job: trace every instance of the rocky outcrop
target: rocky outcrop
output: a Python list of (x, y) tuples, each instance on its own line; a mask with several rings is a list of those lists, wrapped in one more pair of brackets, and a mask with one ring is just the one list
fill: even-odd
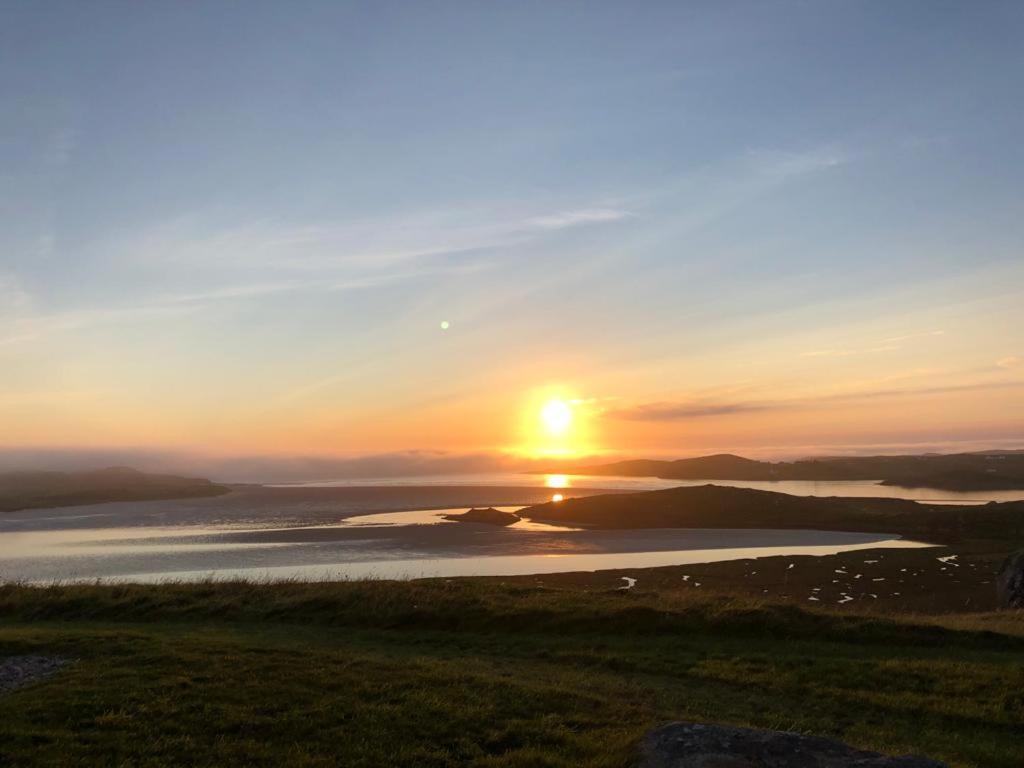
[(695, 723), (672, 723), (649, 732), (641, 741), (636, 768), (948, 768), (942, 764), (926, 758), (911, 756), (893, 757), (855, 749), (835, 740), (786, 732), (750, 729)]
[(45, 678), (54, 674), (67, 663), (65, 659), (57, 657), (33, 656), (15, 656), (11, 657), (0, 657), (0, 695), (22, 686)]
[(1024, 549), (1010, 555), (1004, 562), (997, 576), (997, 594), (1000, 607), (1024, 609)]

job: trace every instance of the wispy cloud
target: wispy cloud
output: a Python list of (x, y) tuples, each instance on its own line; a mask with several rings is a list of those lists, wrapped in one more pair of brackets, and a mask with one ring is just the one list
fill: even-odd
[(885, 343), (894, 344), (898, 344), (910, 340), (935, 337), (945, 335), (945, 330), (932, 330), (928, 331), (910, 333), (896, 336), (885, 339)]
[(824, 146), (796, 151), (770, 150), (764, 149), (752, 150), (747, 153), (748, 160), (758, 173), (768, 176), (782, 178), (798, 176), (830, 169), (849, 163), (852, 157), (847, 150), (838, 146)]
[(24, 289), (19, 280), (12, 275), (6, 275), (0, 274), (0, 318), (24, 312), (32, 305), (32, 299), (29, 293)]
[(1019, 367), (1024, 365), (1024, 357), (1012, 355), (1001, 358), (996, 362), (996, 366), (1005, 369), (1010, 369)]
[(619, 221), (635, 216), (630, 212), (625, 210), (610, 208), (592, 208), (566, 211), (553, 214), (533, 217), (526, 220), (526, 224), (545, 230), (557, 230), (587, 224), (603, 223)]
[(775, 405), (768, 403), (746, 402), (718, 403), (684, 402), (659, 402), (639, 405), (631, 408), (614, 409), (604, 411), (603, 416), (612, 419), (632, 421), (681, 421), (773, 409)]
[(943, 336), (946, 332), (942, 330), (935, 330), (931, 331), (918, 332), (899, 335), (883, 339), (880, 344), (860, 347), (837, 347), (813, 350), (801, 353), (801, 357), (840, 357), (896, 351), (904, 348), (904, 343), (908, 341)]
[[(142, 298), (130, 305), (112, 306), (108, 303), (37, 314), (14, 277), (0, 277), (0, 345), (11, 345), (52, 333), (94, 325), (130, 322), (151, 315), (194, 311), (214, 303), (253, 300), (284, 293), (364, 290), (422, 278), (466, 274), (489, 269), (498, 257), (490, 252), (541, 238), (550, 231), (616, 221), (632, 214), (622, 210), (604, 207), (564, 208), (550, 214), (513, 210), (505, 212), (468, 208), (371, 218), (328, 226), (291, 226), (267, 221), (211, 231), (194, 219), (182, 218), (112, 242), (96, 244), (97, 258), (120, 271), (130, 269), (141, 283), (134, 292)], [(180, 283), (178, 290), (158, 290), (158, 285)], [(204, 286), (191, 291), (187, 284)]]
[(0, 347), (31, 341), (52, 333), (71, 331), (89, 327), (140, 322), (161, 316), (186, 314), (220, 302), (262, 298), (270, 295), (298, 291), (330, 293), (362, 290), (410, 280), (422, 277), (471, 272), (484, 268), (480, 265), (451, 265), (402, 270), (345, 279), (288, 281), (235, 285), (206, 291), (160, 294), (143, 303), (112, 307), (80, 309), (44, 314), (21, 315), (6, 322), (6, 335), (0, 332)]
[(484, 207), (467, 205), (441, 209), (382, 215), (314, 225), (295, 225), (273, 221), (255, 221), (232, 227), (210, 230), (196, 217), (183, 217), (117, 243), (115, 248), (124, 262), (187, 264), (206, 269), (211, 267), (256, 268), (284, 272), (318, 271), (346, 269), (383, 269), (400, 264), (483, 252), (532, 240), (549, 231), (615, 222), (634, 215), (620, 208), (589, 206), (548, 211), (524, 210), (522, 205)]
[(603, 415), (607, 418), (630, 421), (671, 422), (762, 411), (778, 411), (811, 408), (826, 404), (863, 402), (890, 398), (913, 397), (964, 392), (1013, 389), (1024, 389), (1024, 381), (991, 381), (975, 383), (917, 387), (881, 389), (798, 398), (759, 401), (715, 402), (692, 401), (647, 403), (628, 408), (605, 411)]
[(902, 347), (896, 344), (883, 344), (878, 346), (862, 348), (830, 348), (826, 349), (812, 350), (801, 353), (801, 357), (845, 357), (849, 356), (894, 351), (898, 350)]

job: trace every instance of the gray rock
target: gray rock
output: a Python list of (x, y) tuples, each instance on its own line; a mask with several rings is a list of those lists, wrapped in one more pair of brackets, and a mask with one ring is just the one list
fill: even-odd
[(948, 768), (942, 764), (925, 758), (912, 756), (893, 757), (857, 750), (835, 740), (786, 732), (750, 729), (704, 724), (679, 722), (666, 725), (650, 731), (641, 741), (636, 768)]
[(1000, 607), (1007, 608), (1024, 608), (1024, 549), (1010, 555), (1003, 563), (997, 577), (997, 594)]
[(6, 693), (24, 685), (46, 678), (55, 673), (68, 662), (64, 659), (57, 657), (33, 656), (14, 656), (12, 657), (0, 657), (0, 694)]

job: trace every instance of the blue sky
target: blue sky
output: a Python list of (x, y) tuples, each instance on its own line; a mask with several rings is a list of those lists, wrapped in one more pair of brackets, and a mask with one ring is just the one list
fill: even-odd
[[(998, 442), (1024, 437), (1021, 379), (1024, 276), (1024, 98), (1024, 5), (1010, 2), (500, 3), (4, 3), (0, 41), (0, 407), (9, 446), (138, 445), (353, 453), (404, 448), (489, 449), (512, 445), (511, 418), (535, 390), (564, 392), (586, 405), (602, 448), (662, 452), (723, 445), (792, 450), (808, 445)], [(908, 409), (880, 397), (892, 384), (924, 398)], [(780, 404), (779, 416), (738, 419), (743, 408)], [(848, 403), (832, 415), (821, 402)]]

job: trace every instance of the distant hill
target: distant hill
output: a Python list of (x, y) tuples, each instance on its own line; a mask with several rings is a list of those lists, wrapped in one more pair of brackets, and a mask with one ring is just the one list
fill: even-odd
[(668, 479), (687, 479), (768, 481), (795, 480), (876, 480), (888, 485), (942, 488), (948, 490), (1001, 490), (1024, 489), (1024, 451), (990, 452), (977, 453), (852, 457), (825, 457), (786, 462), (762, 462), (730, 454), (722, 454), (670, 461), (646, 460), (623, 461), (573, 469), (574, 473), (592, 475), (646, 476)]
[(114, 467), (100, 470), (81, 472), (32, 471), (0, 473), (0, 513), (23, 509), (81, 505), (117, 501), (136, 501), (213, 496), (227, 493), (229, 489), (208, 480), (175, 476), (144, 473), (127, 467)]
[(712, 485), (702, 485), (636, 493), (599, 495), (537, 505), (518, 511), (519, 516), (542, 521), (605, 529), (646, 528), (741, 528), (837, 530), (896, 534), (928, 541), (945, 543), (967, 539), (998, 539), (1007, 543), (1024, 543), (1024, 501), (970, 506), (926, 504), (901, 499), (877, 498), (803, 497), (769, 491)]

